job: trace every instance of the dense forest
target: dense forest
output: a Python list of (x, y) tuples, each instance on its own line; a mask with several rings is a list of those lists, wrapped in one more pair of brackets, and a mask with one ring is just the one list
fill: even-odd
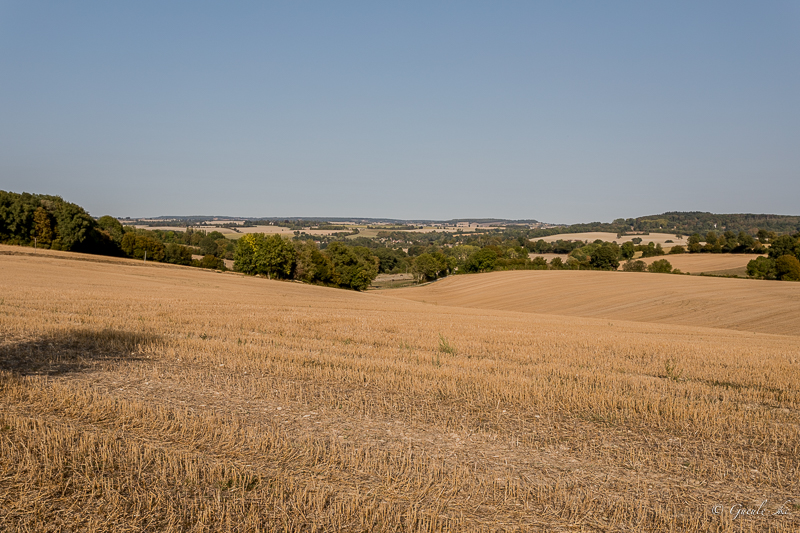
[(19, 194), (0, 190), (0, 242), (9, 244), (28, 245), (59, 250), (115, 255), (116, 248), (109, 235), (100, 229), (96, 220), (78, 205), (64, 201), (61, 197), (25, 193)]

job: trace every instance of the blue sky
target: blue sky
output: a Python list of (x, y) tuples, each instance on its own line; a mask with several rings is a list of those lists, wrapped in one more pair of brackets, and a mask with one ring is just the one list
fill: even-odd
[(204, 214), (254, 216), (339, 216), (413, 218), (498, 217), (572, 223), (684, 210), (800, 214), (800, 2), (335, 2), (0, 2), (0, 189), (55, 194), (86, 207), (93, 215), (142, 216)]

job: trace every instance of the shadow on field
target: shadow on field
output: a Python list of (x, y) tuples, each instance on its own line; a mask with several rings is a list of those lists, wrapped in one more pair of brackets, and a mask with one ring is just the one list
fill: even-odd
[(21, 375), (54, 375), (91, 370), (104, 362), (133, 361), (140, 360), (143, 346), (158, 340), (157, 336), (147, 334), (105, 329), (100, 331), (82, 330), (74, 330), (38, 338), (0, 343), (0, 370), (6, 370)]

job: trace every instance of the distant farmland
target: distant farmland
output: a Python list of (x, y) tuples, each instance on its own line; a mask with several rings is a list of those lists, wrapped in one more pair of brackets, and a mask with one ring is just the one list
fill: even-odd
[(687, 237), (678, 237), (674, 234), (662, 233), (640, 234), (624, 235), (618, 238), (616, 233), (604, 232), (586, 232), (584, 233), (565, 233), (543, 237), (539, 237), (530, 239), (534, 241), (543, 240), (546, 242), (555, 242), (559, 240), (572, 241), (585, 241), (592, 242), (598, 239), (609, 242), (615, 242), (619, 244), (626, 242), (631, 241), (635, 238), (641, 238), (643, 245), (652, 242), (655, 244), (660, 244), (668, 250), (669, 247), (675, 245), (687, 245)]
[(669, 261), (673, 268), (679, 269), (685, 273), (697, 274), (704, 273), (723, 275), (728, 274), (738, 275), (744, 277), (746, 276), (746, 267), (748, 262), (761, 256), (757, 254), (738, 254), (701, 253), (697, 254), (676, 254), (640, 259), (648, 264), (660, 259), (665, 259)]
[(800, 494), (800, 355), (797, 284), (666, 275), (577, 271), (507, 272), (450, 278), (419, 288), (361, 293), (182, 267), (3, 246), (0, 257), (0, 529), (11, 531), (474, 531), (798, 531), (800, 507), (790, 501), (783, 516), (715, 515), (715, 505), (766, 505), (769, 512)]

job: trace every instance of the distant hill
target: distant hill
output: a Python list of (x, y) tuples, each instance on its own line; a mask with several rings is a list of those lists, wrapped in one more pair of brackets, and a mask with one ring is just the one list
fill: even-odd
[(792, 234), (800, 232), (800, 216), (764, 214), (718, 214), (707, 212), (668, 212), (662, 214), (623, 219), (617, 219), (611, 223), (594, 222), (569, 225), (535, 231), (532, 238), (563, 233), (580, 233), (593, 231), (618, 233), (623, 232), (656, 232), (689, 235), (695, 233), (705, 234), (710, 231), (722, 232), (729, 231), (738, 232), (743, 231), (754, 235), (760, 229), (781, 234)]
[(128, 217), (121, 219), (125, 224), (140, 223), (155, 227), (160, 226), (186, 226), (208, 224), (221, 224), (244, 221), (249, 224), (283, 223), (287, 225), (294, 222), (298, 225), (308, 225), (312, 223), (334, 223), (414, 225), (443, 224), (453, 225), (462, 222), (489, 225), (533, 225), (542, 223), (534, 219), (515, 220), (490, 218), (462, 218), (446, 220), (422, 219), (402, 219), (351, 217), (250, 217), (216, 216), (192, 215), (194, 216), (165, 216), (141, 218)]

